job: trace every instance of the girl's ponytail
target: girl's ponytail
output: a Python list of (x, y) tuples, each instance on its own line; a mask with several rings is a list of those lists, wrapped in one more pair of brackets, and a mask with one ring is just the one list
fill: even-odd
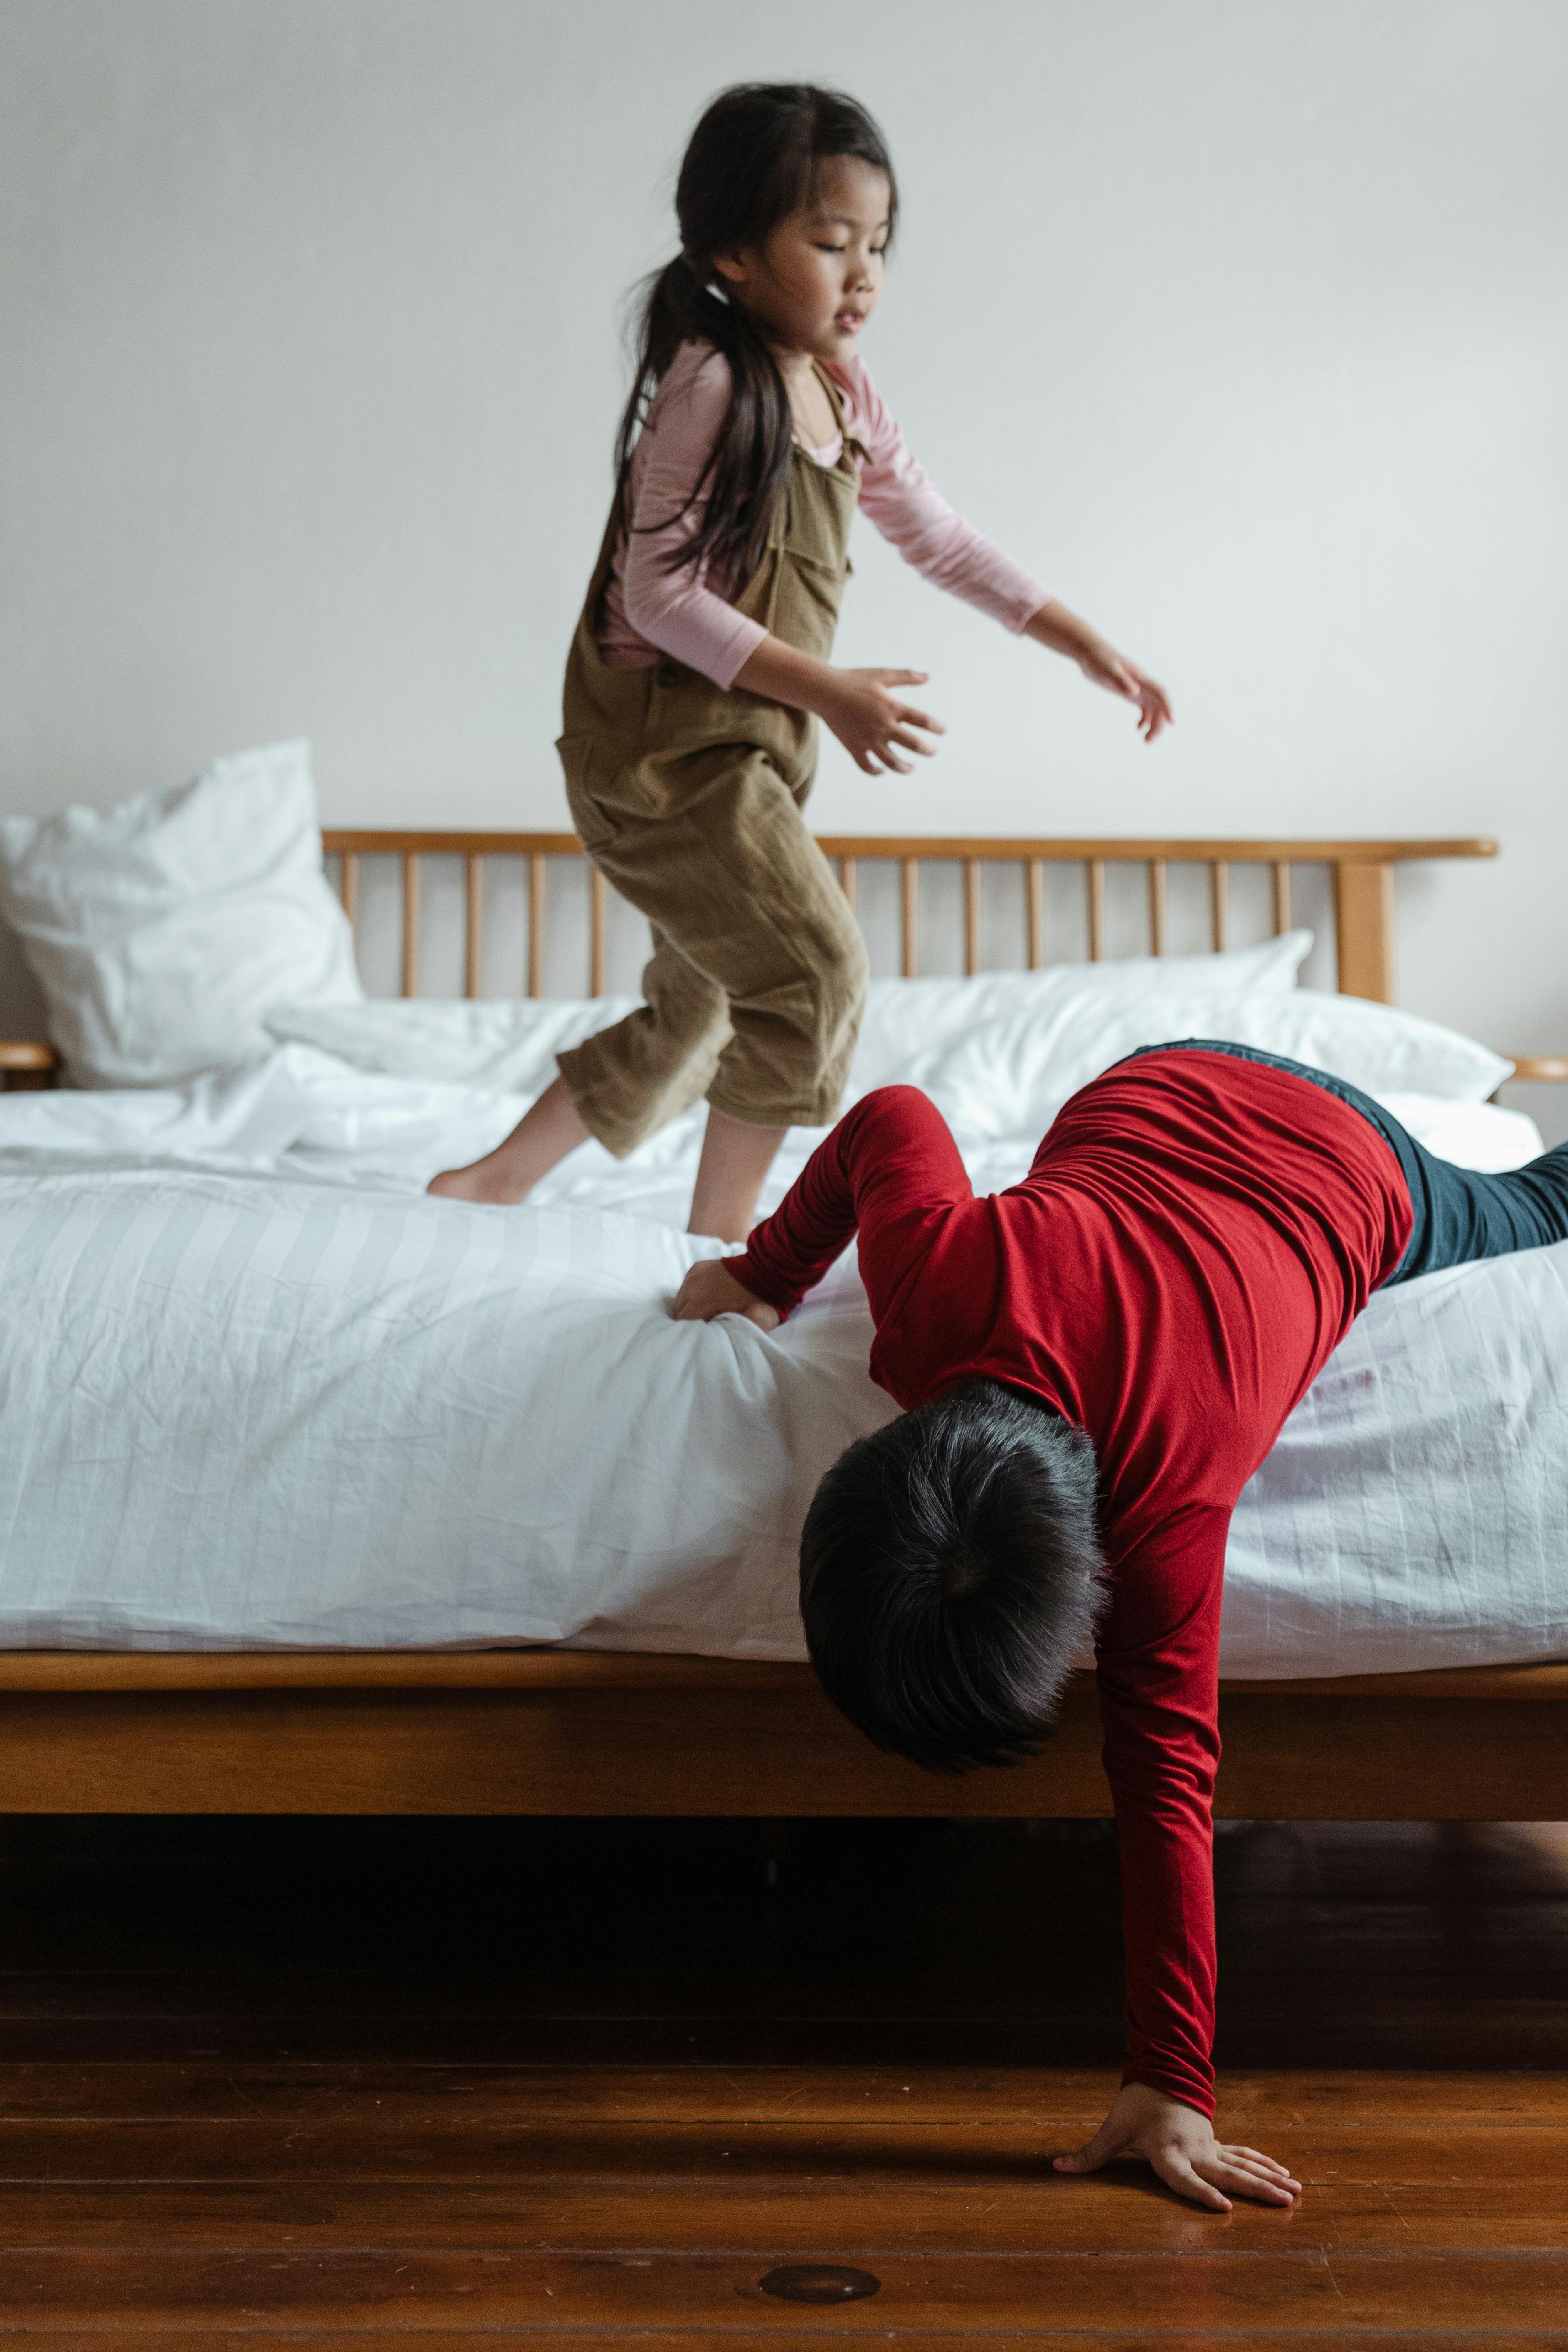
[(712, 344), (729, 363), (731, 396), (708, 467), (692, 496), (707, 495), (701, 526), (670, 558), (671, 570), (707, 563), (726, 585), (748, 576), (762, 558), (773, 509), (788, 479), (793, 434), (788, 401), (772, 352), (742, 308), (725, 298), (713, 282), (712, 256), (761, 243), (780, 221), (810, 199), (817, 166), (827, 157), (854, 156), (886, 173), (889, 189), (889, 223), (896, 217), (896, 185), (884, 142), (873, 121), (852, 99), (812, 86), (747, 84), (725, 90), (710, 105), (691, 135), (675, 194), (683, 251), (645, 283), (637, 316), (634, 381), (616, 443), (616, 511), (625, 521), (630, 456), (654, 393), (683, 343), (695, 338)]

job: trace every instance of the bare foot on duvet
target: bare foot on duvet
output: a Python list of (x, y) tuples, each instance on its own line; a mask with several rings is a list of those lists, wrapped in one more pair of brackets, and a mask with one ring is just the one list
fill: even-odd
[(526, 1113), (521, 1121), (493, 1151), (466, 1167), (438, 1172), (426, 1186), (427, 1194), (487, 1204), (515, 1205), (523, 1201), (535, 1183), (590, 1134), (563, 1080), (558, 1076)]
[(426, 1187), (429, 1195), (491, 1204), (515, 1205), (523, 1201), (531, 1186), (526, 1181), (519, 1182), (503, 1163), (503, 1150), (499, 1150), (469, 1166), (438, 1172)]

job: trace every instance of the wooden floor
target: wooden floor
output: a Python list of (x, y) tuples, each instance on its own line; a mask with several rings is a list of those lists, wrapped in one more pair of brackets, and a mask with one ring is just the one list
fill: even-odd
[[(1133, 2170), (1068, 2182), (1047, 2162), (1096, 2124), (1112, 2080), (1120, 2029), (1113, 1847), (1099, 1824), (10, 1821), (0, 1832), (0, 2333), (64, 2347), (815, 2347), (864, 2336), (938, 2352), (1000, 2341), (1112, 2347), (1537, 2346), (1568, 2340), (1568, 1831), (1237, 1827), (1221, 1839), (1226, 2121), (1308, 2184), (1298, 2210), (1203, 2217)], [(831, 2305), (770, 2293), (800, 2269)]]

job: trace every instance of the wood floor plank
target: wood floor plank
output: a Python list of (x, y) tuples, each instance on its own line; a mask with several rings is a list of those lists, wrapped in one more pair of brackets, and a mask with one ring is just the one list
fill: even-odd
[[(861, 2064), (743, 2066), (473, 2066), (438, 2064), (102, 2061), (26, 2063), (0, 2066), (0, 2124), (27, 2119), (291, 2121), (379, 2114), (386, 2126), (421, 2123), (648, 2124), (710, 2121), (967, 2124), (982, 2117), (1072, 2122), (1101, 2113), (1116, 2079), (1105, 2070), (875, 2068)], [(1493, 2107), (1510, 2078), (1495, 2076), (1474, 2094), (1474, 2102)], [(1316, 2077), (1293, 2079), (1283, 2097), (1296, 2103), (1313, 2095)], [(1557, 2105), (1568, 2124), (1568, 2076)], [(1471, 2101), (1460, 2084), (1458, 2112), (1467, 2112)], [(1251, 2095), (1251, 2085), (1239, 2084), (1236, 2099)]]
[[(343, 2114), (261, 2121), (42, 2119), (0, 2125), (0, 2190), (30, 2183), (325, 2182), (533, 2183), (585, 2179), (635, 2183), (750, 2178), (874, 2179), (889, 2186), (997, 2186), (999, 2191), (1049, 2172), (1050, 2157), (1079, 2143), (1101, 2118), (1091, 2109), (1071, 2127), (970, 2117), (941, 2123), (797, 2124), (733, 2119), (649, 2124), (614, 2118), (570, 2126), (436, 2116), (394, 2116), (372, 2102)], [(1304, 2184), (1510, 2192), (1568, 2181), (1568, 2126), (1512, 2125), (1416, 2128), (1270, 2125), (1257, 2138)]]
[[(974, 2352), (997, 2344), (1058, 2345), (1068, 2352), (1213, 2352), (1215, 2345), (1235, 2345), (1257, 2352), (1321, 2352), (1327, 2341), (1336, 2352), (1533, 2352), (1568, 2338), (1568, 2331), (1535, 2328), (1527, 2336), (1484, 2329), (1378, 2329), (1374, 2335), (1321, 2331), (1207, 2331), (1202, 2336), (1072, 2330), (1069, 2336), (1047, 2325), (1011, 2325), (1001, 2338), (992, 2330), (954, 2333), (899, 2326), (895, 2341), (910, 2352)], [(727, 2347), (766, 2347), (766, 2352), (818, 2352), (839, 2335), (837, 2324), (758, 2328), (729, 2321), (700, 2331), (660, 2328), (656, 2334), (636, 2326), (569, 2329), (510, 2326), (499, 2338), (493, 2329), (416, 2328), (398, 2335), (408, 2352), (482, 2352), (486, 2343), (525, 2346), (528, 2352), (727, 2352)], [(354, 2352), (365, 2342), (363, 2331), (293, 2326), (275, 2331), (215, 2329), (198, 2319), (189, 2326), (142, 2326), (131, 2317), (111, 2330), (50, 2327), (45, 2337), (51, 2352), (118, 2352), (129, 2342), (140, 2352), (191, 2352), (198, 2341), (203, 2352), (255, 2352), (258, 2340), (300, 2352)], [(21, 2333), (0, 2326), (0, 2343), (21, 2340)], [(27, 2326), (25, 2336), (35, 2341), (44, 2331)]]
[(557, 2181), (482, 2185), (407, 2181), (47, 2183), (0, 2189), (0, 2256), (160, 2252), (183, 2258), (228, 2252), (471, 2252), (682, 2257), (772, 2248), (781, 2260), (879, 2263), (920, 2252), (952, 2257), (1146, 2255), (1162, 2252), (1252, 2259), (1259, 2254), (1444, 2256), (1552, 2254), (1568, 2250), (1568, 2183), (1468, 2183), (1411, 2189), (1357, 2184), (1310, 2188), (1291, 2210), (1237, 2201), (1227, 2217), (1205, 2212), (1163, 2191), (1144, 2169), (1129, 2168), (1086, 2181), (1042, 2174), (1031, 2179), (920, 2182), (870, 2176), (838, 2180), (806, 2172), (788, 2179)]
[[(766, 2347), (766, 2352), (817, 2352), (838, 2335), (837, 2326), (823, 2323), (799, 2329), (774, 2326), (763, 2329), (729, 2322), (700, 2331), (628, 2326), (571, 2328), (508, 2326), (499, 2341), (539, 2352), (725, 2352), (725, 2347)], [(258, 2340), (300, 2352), (347, 2352), (364, 2342), (363, 2332), (292, 2326), (265, 2335), (211, 2327), (198, 2319), (189, 2326), (142, 2326), (130, 2319), (110, 2330), (69, 2328), (47, 2331), (49, 2352), (118, 2352), (129, 2342), (140, 2352), (190, 2352), (198, 2340), (204, 2352), (255, 2352)], [(1244, 2346), (1247, 2352), (1322, 2352), (1323, 2331), (1258, 2334), (1255, 2330), (1133, 2336), (1074, 2329), (1069, 2336), (1044, 2325), (1009, 2326), (1002, 2342), (1070, 2347), (1070, 2352), (1144, 2352), (1152, 2344), (1162, 2352), (1213, 2352), (1217, 2344)], [(1484, 2329), (1438, 2330), (1423, 2326), (1410, 2332), (1380, 2328), (1374, 2335), (1331, 2333), (1332, 2352), (1542, 2352), (1542, 2347), (1568, 2339), (1566, 2331), (1534, 2329), (1527, 2336)], [(408, 2352), (479, 2352), (499, 2339), (494, 2330), (427, 2329), (421, 2326), (400, 2336)], [(911, 2352), (975, 2352), (999, 2341), (994, 2331), (937, 2332), (899, 2326), (896, 2342)], [(20, 2333), (0, 2326), (0, 2343), (20, 2339)], [(24, 2333), (34, 2341), (43, 2332), (28, 2326)]]
[(1281, 2125), (1382, 2125), (1396, 2115), (1406, 2126), (1559, 2125), (1568, 2123), (1568, 2070), (1513, 2070), (1500, 2072), (1431, 2069), (1417, 2073), (1382, 2068), (1363, 2070), (1221, 2070), (1217, 2079), (1219, 2099), (1232, 2128), (1247, 2118), (1267, 2116)]
[[(1026, 2125), (1042, 2129), (1094, 2116), (1115, 2084), (1105, 2069), (876, 2067), (860, 2064), (738, 2066), (472, 2065), (394, 2062), (357, 2063), (188, 2061), (25, 2062), (0, 2065), (0, 2122), (37, 2119), (291, 2121), (380, 2115), (384, 2128), (446, 2123), (548, 2125), (703, 2123)], [(1401, 2128), (1568, 2126), (1568, 2072), (1321, 2072), (1222, 2070), (1218, 2084), (1221, 2109), (1233, 2134), (1266, 2122), (1275, 2126), (1384, 2127), (1396, 2116)]]
[[(778, 2250), (760, 2246), (744, 2256), (687, 2257), (394, 2252), (175, 2255), (143, 2253), (29, 2254), (0, 2271), (0, 2328), (29, 2326), (45, 2338), (55, 2329), (199, 2326), (362, 2330), (371, 2324), (387, 2340), (415, 2329), (526, 2327), (800, 2331), (800, 2309), (767, 2296), (758, 2284)], [(1568, 2254), (1389, 2257), (1149, 2255), (1025, 2257), (901, 2255), (878, 2263), (879, 2294), (833, 2310), (835, 2339), (913, 2329), (1105, 2332), (1107, 2317), (1132, 2342), (1176, 2328), (1206, 2341), (1295, 2330), (1342, 2343), (1357, 2329), (1422, 2330), (1430, 2342), (1450, 2330), (1568, 2334)]]

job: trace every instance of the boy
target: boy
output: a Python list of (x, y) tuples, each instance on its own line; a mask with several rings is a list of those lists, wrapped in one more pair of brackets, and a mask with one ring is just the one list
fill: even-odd
[(1128, 1986), (1128, 2060), (1121, 2090), (1100, 2133), (1058, 2168), (1086, 2171), (1121, 2156), (1145, 2156), (1171, 2188), (1220, 2211), (1232, 2193), (1288, 2205), (1298, 2186), (1271, 2158), (1216, 2141), (1212, 2128), (1215, 1965), (1211, 1802), (1217, 1757), (1217, 1654), (1226, 1538), (1233, 1507), (1290, 1412), (1375, 1289), (1444, 1266), (1568, 1238), (1568, 1144), (1508, 1176), (1481, 1176), (1435, 1160), (1367, 1096), (1327, 1075), (1244, 1047), (1194, 1039), (1139, 1052), (1080, 1091), (1058, 1115), (1023, 1184), (977, 1202), (942, 1115), (916, 1088), (889, 1087), (865, 1097), (837, 1127), (742, 1254), (691, 1268), (674, 1305), (683, 1320), (738, 1310), (770, 1329), (823, 1275), (856, 1233), (876, 1331), (869, 1369), (906, 1413), (847, 1450), (818, 1486), (802, 1538), (802, 1612), (812, 1658), (828, 1696), (878, 1744), (935, 1769), (1016, 1760), (1047, 1734), (1064, 1679), (1091, 1637), (1121, 1849)]

